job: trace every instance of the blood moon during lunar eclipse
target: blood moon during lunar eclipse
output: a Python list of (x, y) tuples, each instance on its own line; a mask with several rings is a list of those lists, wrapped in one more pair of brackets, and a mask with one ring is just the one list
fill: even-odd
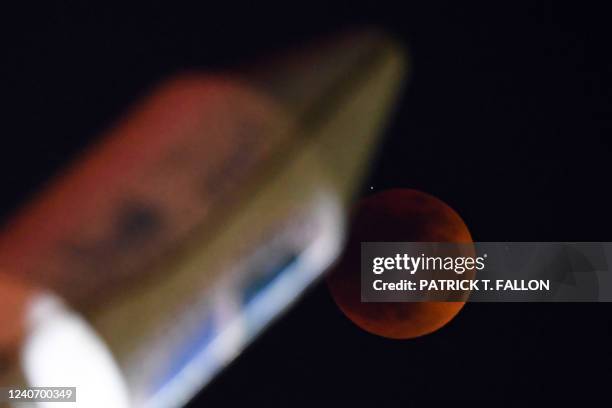
[(454, 318), (464, 305), (464, 302), (387, 302), (383, 303), (361, 302), (360, 280), (360, 260), (361, 242), (434, 242), (471, 243), (472, 239), (469, 231), (462, 219), (453, 209), (440, 200), (428, 194), (413, 189), (394, 189), (377, 193), (362, 200), (353, 211), (347, 244), (339, 261), (327, 275), (327, 283), (333, 299), (344, 314), (356, 325), (368, 332), (388, 338), (403, 339), (415, 338), (436, 331)]

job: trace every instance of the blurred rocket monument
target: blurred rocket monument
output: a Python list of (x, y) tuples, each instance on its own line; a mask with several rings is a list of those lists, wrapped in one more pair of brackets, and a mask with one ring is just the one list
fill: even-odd
[(77, 406), (181, 407), (320, 276), (341, 251), (347, 208), (366, 171), (406, 70), (402, 50), (384, 35), (370, 31), (339, 36), (300, 52), (251, 68), (219, 75), (185, 74), (161, 85), (131, 111), (116, 127), (10, 222), (0, 236), (0, 288), (16, 281), (22, 290), (6, 289), (0, 307), (14, 312), (1, 314), (12, 334), (1, 346), (0, 385), (77, 386)]

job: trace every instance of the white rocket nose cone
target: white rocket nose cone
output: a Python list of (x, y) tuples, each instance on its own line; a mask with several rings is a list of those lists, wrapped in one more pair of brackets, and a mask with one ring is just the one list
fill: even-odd
[[(21, 352), (22, 369), (29, 386), (36, 387), (76, 387), (76, 402), (61, 404), (67, 407), (105, 408), (109, 407), (126, 408), (130, 407), (128, 394), (122, 375), (111, 354), (94, 330), (79, 316), (69, 310), (56, 296), (38, 293), (29, 304), (27, 318), (28, 333), (22, 345)], [(38, 407), (56, 407), (56, 403), (40, 402)]]

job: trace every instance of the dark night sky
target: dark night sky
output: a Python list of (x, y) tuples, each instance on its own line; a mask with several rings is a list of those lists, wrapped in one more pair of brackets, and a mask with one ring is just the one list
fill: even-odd
[[(366, 24), (382, 27), (410, 46), (413, 74), (386, 134), (383, 150), (367, 184), (376, 190), (399, 187), (417, 188), (442, 198), (462, 215), (477, 241), (612, 241), (609, 186), (612, 146), (612, 57), (609, 44), (612, 32), (606, 9), (559, 5), (475, 4), (429, 2), (404, 6), (374, 5), (319, 6), (312, 2), (280, 8), (255, 6), (140, 7), (52, 6), (30, 6), (23, 10), (4, 10), (1, 14), (4, 112), (0, 126), (3, 145), (0, 156), (1, 211), (5, 218), (156, 81), (182, 69), (217, 69), (245, 62), (344, 28)], [(322, 405), (395, 407), (443, 405), (564, 406), (572, 402), (605, 406), (611, 373), (612, 308), (606, 304), (469, 304), (452, 323), (433, 335), (410, 341), (391, 341), (364, 333), (342, 316), (321, 283), (253, 345), (194, 402), (193, 407), (224, 407), (245, 404), (277, 407)]]

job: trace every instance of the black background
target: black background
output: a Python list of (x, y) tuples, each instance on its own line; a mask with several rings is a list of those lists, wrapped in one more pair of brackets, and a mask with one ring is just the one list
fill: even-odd
[[(5, 219), (155, 82), (183, 69), (222, 69), (307, 42), (311, 38), (363, 24), (381, 26), (409, 46), (413, 69), (411, 80), (387, 131), (382, 152), (364, 191), (410, 186), (434, 194), (458, 210), (478, 241), (611, 241), (610, 156), (612, 152), (612, 59), (609, 42), (612, 34), (606, 9), (574, 5), (475, 4), (426, 2), (398, 7), (390, 4), (300, 5), (269, 6), (213, 5), (202, 2), (197, 6), (95, 6), (76, 3), (51, 6), (44, 2), (1, 12), (3, 77), (0, 163), (1, 209)], [(573, 403), (607, 406), (611, 373), (612, 308), (606, 304), (469, 304), (449, 325), (432, 335), (409, 341), (392, 341), (367, 334), (351, 324), (336, 307), (322, 283), (266, 333), (193, 402), (192, 406), (221, 407), (245, 405), (284, 407), (321, 405), (352, 406), (564, 406)]]

